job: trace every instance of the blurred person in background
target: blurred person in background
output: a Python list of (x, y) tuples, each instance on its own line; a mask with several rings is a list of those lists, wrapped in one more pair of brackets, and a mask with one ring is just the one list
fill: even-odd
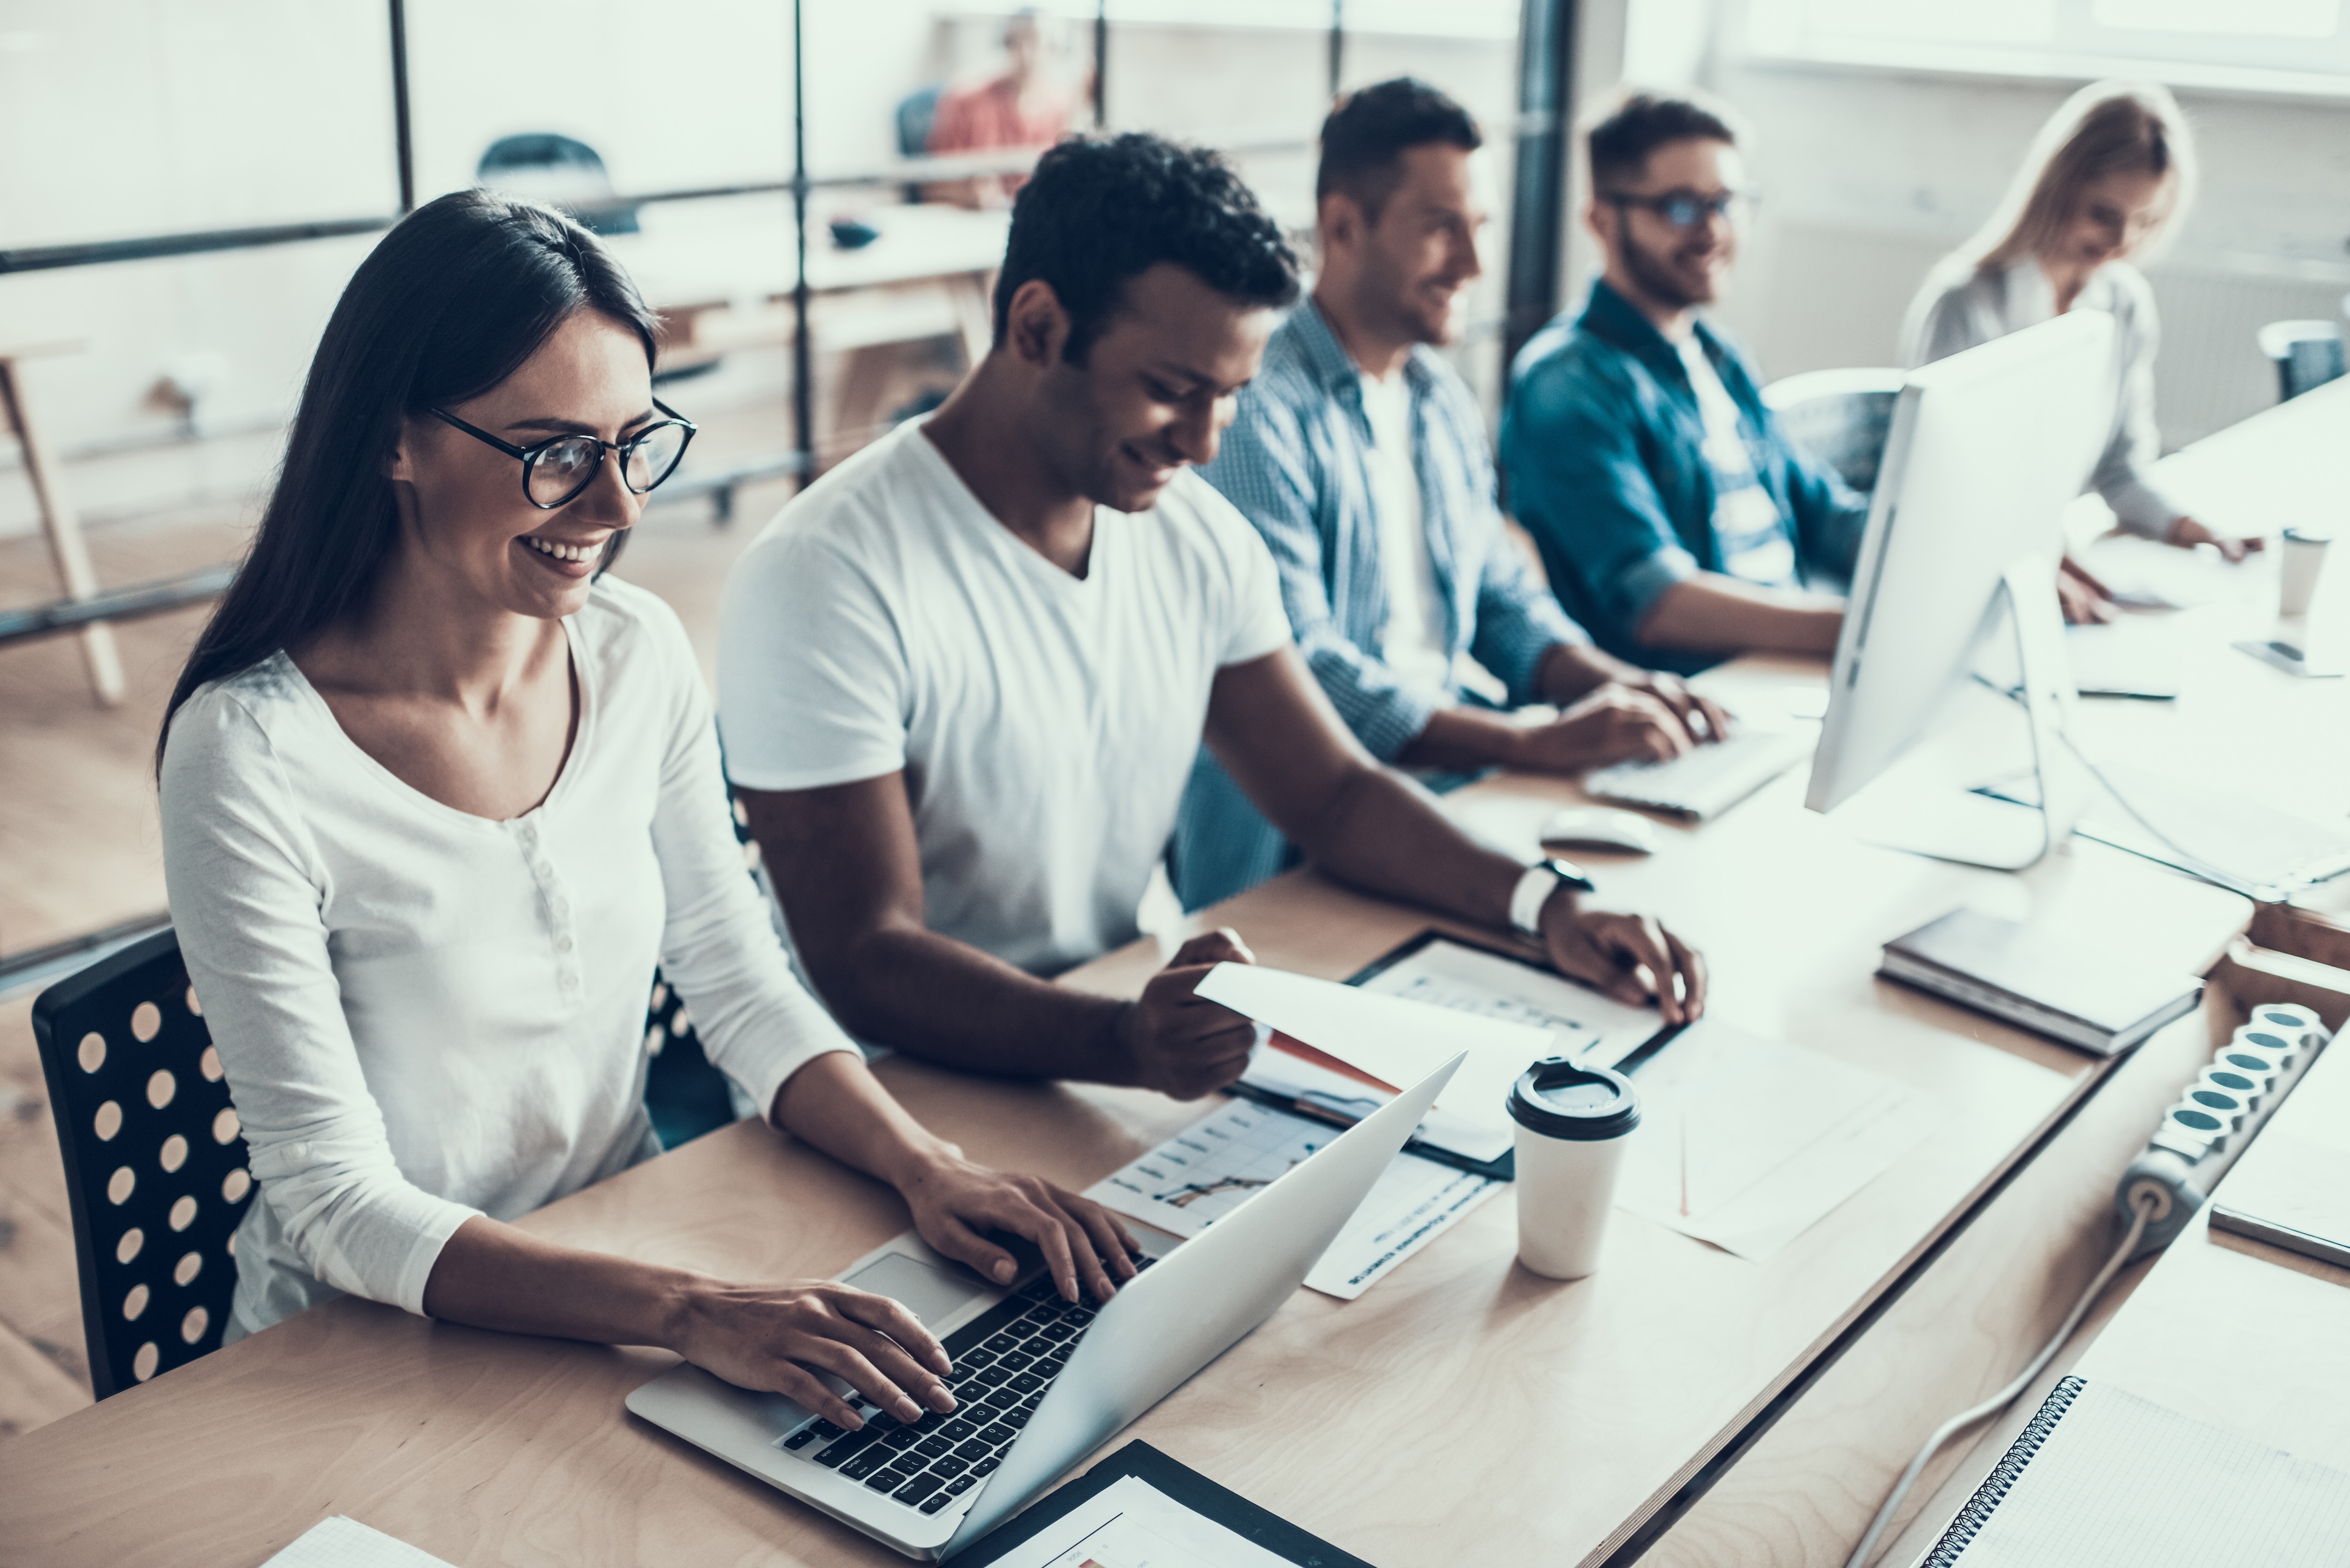
[[(1054, 69), (1055, 43), (1034, 8), (1023, 8), (1006, 21), (1003, 35), (1006, 68), (983, 81), (947, 89), (937, 101), (926, 149), (933, 156), (975, 153), (996, 149), (1049, 148), (1070, 126), (1080, 95)], [(931, 186), (932, 198), (972, 207), (1006, 207), (1024, 177), (1007, 174), (981, 176)]]
[[(2261, 538), (2224, 535), (2187, 514), (2154, 483), (2147, 470), (2160, 452), (2152, 378), (2160, 329), (2152, 289), (2135, 263), (2158, 249), (2185, 215), (2196, 185), (2192, 135), (2171, 93), (2158, 85), (2107, 81), (2084, 88), (2064, 104), (2042, 130), (2003, 202), (1981, 230), (1932, 270), (1908, 310), (1899, 342), (1904, 367), (1924, 365), (2080, 307), (2108, 312), (2116, 325), (2115, 428), (2090, 481), (2126, 532), (2187, 548), (2209, 543), (2231, 562), (2262, 547)], [(2059, 587), (2069, 619), (2110, 620), (2113, 608), (2101, 585), (2068, 559)]]

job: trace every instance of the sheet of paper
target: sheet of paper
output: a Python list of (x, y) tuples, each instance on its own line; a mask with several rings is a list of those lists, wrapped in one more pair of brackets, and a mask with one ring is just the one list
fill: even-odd
[[(1392, 1096), (1313, 1062), (1261, 1044), (1243, 1080), (1248, 1085), (1286, 1100), (1308, 1102), (1336, 1116), (1357, 1121)], [(1482, 1163), (1496, 1159), (1512, 1148), (1514, 1136), (1506, 1119), (1481, 1118), (1440, 1107), (1431, 1109), (1416, 1130), (1416, 1138)]]
[(1655, 1009), (1627, 1005), (1544, 969), (1440, 937), (1360, 983), (1359, 990), (1538, 1028), (1551, 1036), (1550, 1054), (1568, 1055), (1582, 1064), (1610, 1066), (1655, 1035), (1663, 1025)]
[(1823, 1218), (1934, 1131), (1943, 1118), (1943, 1109), (1927, 1096), (1889, 1077), (1801, 1047), (1751, 1037), (1711, 1020), (1694, 1026), (1641, 1068), (1634, 1081), (1641, 1099), (1641, 1123), (1628, 1145), (1617, 1192), (1617, 1206), (1754, 1262), (1765, 1260)]
[(262, 1568), (450, 1568), (442, 1560), (345, 1516), (334, 1516), (319, 1522), (267, 1561)]
[[(1233, 1100), (1090, 1188), (1085, 1196), (1119, 1212), (1187, 1239), (1199, 1234), (1341, 1134), (1330, 1125), (1243, 1101)], [(1305, 1280), (1307, 1286), (1342, 1299), (1354, 1299), (1506, 1184), (1409, 1154), (1399, 1154)]]
[(994, 1568), (1293, 1568), (1287, 1560), (1168, 1497), (1138, 1476), (1123, 1477), (995, 1562)]
[(1482, 1204), (1501, 1192), (1507, 1183), (1407, 1153), (1398, 1154), (1347, 1225), (1306, 1275), (1306, 1287), (1341, 1300), (1352, 1300)]
[(1509, 1130), (1504, 1105), (1511, 1086), (1526, 1066), (1552, 1052), (1552, 1037), (1535, 1025), (1419, 1002), (1253, 965), (1219, 963), (1201, 982), (1196, 992), (1353, 1065), (1398, 1090), (1416, 1084), (1459, 1052), (1468, 1057), (1434, 1104), (1505, 1137)]

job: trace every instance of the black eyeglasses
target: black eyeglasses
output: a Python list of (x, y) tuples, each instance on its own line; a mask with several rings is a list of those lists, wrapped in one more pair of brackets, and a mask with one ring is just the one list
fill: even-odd
[(1726, 218), (1734, 227), (1747, 221), (1758, 198), (1752, 192), (1729, 191), (1708, 194), (1688, 190), (1675, 190), (1654, 195), (1625, 193), (1603, 193), (1601, 199), (1619, 208), (1637, 207), (1654, 213), (1669, 223), (1683, 229), (1695, 228), (1717, 216)]
[(613, 443), (583, 434), (563, 434), (525, 448), (510, 443), (439, 408), (428, 410), (435, 418), (521, 461), (525, 497), (536, 509), (556, 510), (574, 500), (594, 482), (607, 451), (618, 455), (622, 482), (632, 493), (646, 494), (660, 484), (675, 470), (698, 427), (655, 399), (654, 408), (669, 418), (644, 428), (624, 442)]

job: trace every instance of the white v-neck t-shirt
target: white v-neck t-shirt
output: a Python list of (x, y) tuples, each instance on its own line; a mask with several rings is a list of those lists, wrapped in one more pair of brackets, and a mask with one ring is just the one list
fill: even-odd
[(1411, 395), (1400, 369), (1383, 380), (1361, 373), (1357, 378), (1372, 442), (1365, 456), (1378, 523), (1387, 615), (1381, 635), (1380, 659), (1397, 675), (1413, 686), (1436, 692), (1449, 703), (1452, 688), (1448, 619), (1437, 583), (1424, 521), (1424, 507), (1411, 429)]
[(515, 1219), (658, 1152), (644, 1104), (647, 1005), (656, 964), (682, 997), (710, 1058), (764, 1111), (790, 1075), (820, 1054), (856, 1047), (795, 978), (733, 832), (712, 716), (690, 643), (673, 611), (648, 592), (606, 577), (566, 625), (580, 705), (571, 751), (541, 805), (506, 822), (472, 815), (418, 793), (351, 742), (318, 693), (283, 652), (199, 690), (173, 718), (161, 776), (162, 840), (171, 908), (182, 951), (226, 1075), (260, 1188), (237, 1232), (232, 1339), (345, 1291), (420, 1312), (431, 1271), (447, 1238), (473, 1214)]
[(1196, 472), (1180, 472), (1150, 511), (1130, 514), (1098, 507), (1086, 576), (1073, 576), (1023, 543), (985, 509), (917, 423), (908, 423), (848, 460), (785, 507), (733, 569), (720, 618), (719, 705), (729, 774), (737, 784), (774, 792), (822, 788), (903, 772), (917, 833), (928, 927), (1038, 975), (1052, 975), (1134, 939), (1139, 901), (1171, 835), (1218, 670), (1268, 655), (1292, 641), (1273, 562), (1257, 531)]

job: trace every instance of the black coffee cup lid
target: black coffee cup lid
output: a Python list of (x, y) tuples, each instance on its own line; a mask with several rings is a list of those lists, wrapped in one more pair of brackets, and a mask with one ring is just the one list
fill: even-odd
[(1610, 1069), (1577, 1066), (1565, 1057), (1555, 1057), (1535, 1063), (1516, 1080), (1507, 1102), (1512, 1119), (1534, 1132), (1570, 1140), (1604, 1140), (1627, 1134), (1639, 1124), (1638, 1099), (1626, 1076)]

